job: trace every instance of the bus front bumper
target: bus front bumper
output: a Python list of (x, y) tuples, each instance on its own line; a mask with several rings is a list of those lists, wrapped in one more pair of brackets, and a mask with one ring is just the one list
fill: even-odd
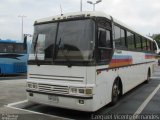
[(90, 112), (93, 112), (97, 110), (95, 106), (93, 97), (87, 97), (75, 96), (59, 95), (54, 94), (50, 94), (39, 92), (38, 92), (27, 90), (27, 96), (28, 100), (34, 102), (47, 105), (57, 107), (70, 109), (74, 110)]

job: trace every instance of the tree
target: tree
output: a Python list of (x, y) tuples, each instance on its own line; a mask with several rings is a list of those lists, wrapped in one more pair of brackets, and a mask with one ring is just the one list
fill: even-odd
[(156, 40), (157, 43), (160, 49), (160, 34), (158, 34), (154, 36), (153, 39)]

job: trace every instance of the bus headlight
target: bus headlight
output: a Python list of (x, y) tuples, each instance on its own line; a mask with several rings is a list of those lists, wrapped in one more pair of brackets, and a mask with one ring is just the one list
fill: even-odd
[(70, 88), (70, 93), (76, 94), (77, 92), (77, 88)]
[(32, 89), (37, 89), (37, 84), (35, 83), (27, 83), (27, 88)]
[(27, 83), (27, 88), (32, 88), (32, 83)]
[(92, 94), (92, 90), (93, 89), (89, 88), (88, 89), (87, 88), (85, 92), (86, 94), (87, 95), (91, 95)]
[(85, 94), (85, 89), (78, 89), (78, 93), (83, 94)]
[(92, 95), (93, 93), (93, 92), (92, 88), (77, 88), (73, 87), (73, 89), (71, 86), (70, 90), (70, 94), (74, 94), (85, 95)]

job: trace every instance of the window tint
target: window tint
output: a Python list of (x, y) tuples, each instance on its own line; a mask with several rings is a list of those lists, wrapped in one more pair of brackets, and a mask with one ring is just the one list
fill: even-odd
[(24, 44), (20, 43), (0, 43), (0, 53), (25, 53), (26, 52), (24, 48)]
[(147, 51), (150, 51), (150, 43), (148, 39), (147, 42)]
[(110, 31), (108, 30), (103, 29), (99, 29), (99, 47), (109, 47), (110, 49), (111, 45), (110, 40), (111, 36), (110, 35)]
[(115, 28), (115, 44), (116, 46), (120, 46), (120, 28), (116, 26), (115, 26), (114, 30)]
[(136, 44), (136, 48), (137, 50), (141, 50), (142, 49), (141, 38), (140, 36), (136, 35), (135, 36)]
[(150, 48), (152, 52), (153, 50), (153, 44), (150, 40)]
[(126, 46), (125, 43), (125, 31), (119, 27), (117, 26), (115, 26), (114, 30), (115, 28), (115, 46), (119, 48), (120, 46), (120, 48), (124, 48)]
[(107, 43), (107, 47), (111, 47), (111, 32), (108, 30), (106, 30), (106, 32), (107, 38), (106, 36)]
[(151, 52), (151, 41), (148, 41), (148, 45), (149, 43), (148, 48), (148, 50), (149, 48)]
[[(55, 43), (56, 32), (57, 28), (57, 23), (52, 23), (50, 24), (36, 25), (34, 29), (35, 29), (35, 32), (33, 38), (33, 44), (32, 42), (33, 47), (32, 51), (33, 53), (35, 48), (35, 52), (37, 53), (37, 58), (40, 60), (47, 60), (52, 61), (53, 59), (53, 47)], [(35, 45), (36, 43), (36, 47)]]
[(134, 39), (134, 34), (132, 34), (132, 33), (127, 31), (127, 37), (128, 49), (133, 50), (135, 48)]
[(146, 50), (146, 39), (144, 38), (142, 38), (142, 44), (143, 50)]
[(109, 61), (110, 57), (111, 59), (112, 54), (111, 50), (107, 49), (109, 50), (103, 49), (99, 49), (99, 60), (102, 61)]
[(155, 42), (153, 42), (153, 49), (154, 53), (156, 49), (157, 51), (157, 48)]
[(99, 33), (99, 47), (106, 47), (107, 46), (106, 35), (106, 31), (102, 30), (100, 30)]
[[(79, 60), (87, 61), (93, 59), (94, 40), (95, 34), (94, 35), (95, 26), (94, 21), (89, 19), (85, 19), (87, 20), (80, 20), (68, 21), (60, 22), (59, 25), (58, 29), (56, 45), (57, 51), (56, 59), (60, 61), (67, 61), (68, 59), (72, 61)], [(104, 34), (102, 32), (102, 35), (103, 37), (100, 37), (104, 39)], [(67, 55), (67, 60), (66, 58)]]
[(110, 31), (105, 29), (99, 28), (99, 33), (98, 31), (99, 37), (98, 41), (99, 39), (98, 45), (99, 51), (98, 49), (99, 53), (99, 61), (102, 62), (109, 61), (109, 60), (111, 56), (112, 51), (111, 46), (111, 32)]
[(103, 18), (99, 17), (98, 19), (97, 17), (98, 26), (101, 28), (103, 28), (111, 30), (112, 29), (110, 21), (105, 18)]
[(125, 36), (125, 32), (122, 28), (121, 31), (121, 45), (125, 47), (126, 47)]

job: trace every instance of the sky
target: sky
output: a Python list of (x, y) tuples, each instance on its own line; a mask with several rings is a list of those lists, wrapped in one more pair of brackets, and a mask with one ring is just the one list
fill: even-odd
[[(79, 12), (80, 10), (80, 0), (0, 0), (0, 38), (3, 39), (9, 39), (20, 40), (21, 38), (21, 25), (22, 27), (21, 19), (18, 15), (22, 15), (26, 16), (24, 19), (24, 33), (27, 34), (33, 34), (34, 25), (33, 27), (33, 25), (35, 20), (39, 19), (60, 14), (60, 6), (61, 4), (63, 13), (74, 12)], [(133, 28), (141, 33), (145, 35), (149, 35), (160, 33), (160, 0), (102, 0), (102, 2), (96, 5), (96, 11), (101, 11), (113, 16), (127, 25)], [(90, 11), (94, 10), (92, 5), (87, 3), (87, 0), (83, 0), (83, 11)], [(97, 0), (89, 0), (94, 2)]]

